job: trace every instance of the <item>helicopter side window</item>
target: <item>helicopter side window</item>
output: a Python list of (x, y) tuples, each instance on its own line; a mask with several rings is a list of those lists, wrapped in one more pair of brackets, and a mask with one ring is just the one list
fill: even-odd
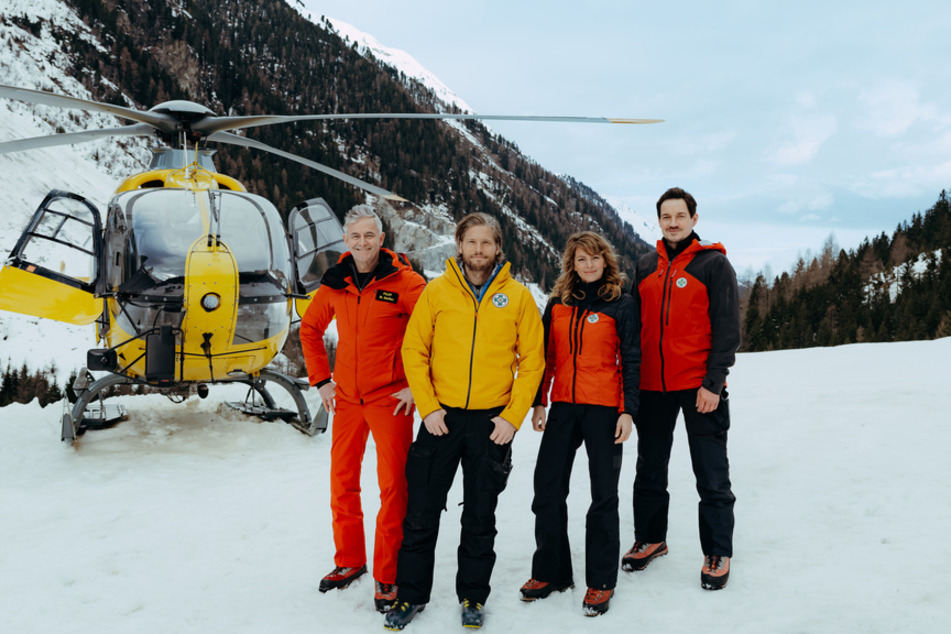
[(304, 284), (311, 284), (320, 280), (324, 272), (335, 264), (345, 249), (339, 223), (331, 216), (313, 218), (309, 208), (295, 218), (293, 232), (296, 242), (295, 247), (299, 273)]
[(24, 246), (20, 259), (40, 265), (50, 270), (80, 281), (87, 282), (96, 277), (97, 266), (91, 227), (95, 227), (95, 221), (92, 213), (86, 205), (79, 201), (68, 198), (58, 198), (47, 207), (32, 233), (35, 238), (43, 238), (29, 240)]

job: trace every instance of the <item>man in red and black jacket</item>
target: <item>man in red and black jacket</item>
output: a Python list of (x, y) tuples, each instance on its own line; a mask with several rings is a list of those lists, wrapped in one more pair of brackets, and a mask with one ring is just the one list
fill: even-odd
[(641, 314), (641, 403), (637, 420), (638, 454), (633, 499), (636, 543), (621, 560), (624, 571), (643, 570), (651, 560), (665, 554), (669, 500), (667, 476), (675, 423), (679, 412), (683, 412), (691, 458), (700, 496), (699, 519), (701, 546), (705, 557), (700, 580), (703, 588), (713, 590), (726, 586), (732, 550), (734, 496), (731, 489), (727, 451), (727, 434), (730, 424), (726, 377), (740, 342), (740, 319), (736, 276), (722, 244), (701, 241), (693, 229), (698, 220), (695, 198), (681, 188), (671, 188), (657, 202), (658, 219), (664, 238), (657, 242), (657, 250), (638, 259), (633, 292), (639, 297)]

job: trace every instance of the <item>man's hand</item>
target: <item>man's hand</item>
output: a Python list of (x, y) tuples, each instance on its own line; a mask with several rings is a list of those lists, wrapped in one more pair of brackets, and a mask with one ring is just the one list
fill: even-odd
[(492, 417), (492, 421), (496, 426), (489, 438), (497, 445), (503, 445), (511, 441), (514, 437), (516, 431), (516, 427), (500, 416)]
[(633, 422), (632, 415), (624, 413), (619, 416), (616, 427), (615, 439), (615, 444), (620, 444), (626, 441), (630, 436), (632, 432)]
[(546, 422), (546, 414), (544, 406), (538, 405), (533, 408), (532, 421), (533, 430), (541, 432), (545, 430)]
[(398, 415), (405, 406), (405, 413), (408, 415), (412, 413), (414, 402), (412, 393), (409, 387), (406, 387), (391, 395), (399, 401), (392, 415)]
[(697, 411), (702, 414), (709, 413), (717, 409), (720, 400), (719, 395), (712, 392), (701, 386), (698, 390), (696, 402)]
[(331, 381), (318, 388), (318, 392), (322, 401), (323, 407), (329, 414), (333, 414), (335, 410), (335, 405), (334, 401), (335, 397), (335, 383)]
[(429, 414), (422, 420), (428, 432), (435, 436), (441, 436), (449, 433), (449, 431), (444, 420), (446, 413), (445, 409), (438, 409)]

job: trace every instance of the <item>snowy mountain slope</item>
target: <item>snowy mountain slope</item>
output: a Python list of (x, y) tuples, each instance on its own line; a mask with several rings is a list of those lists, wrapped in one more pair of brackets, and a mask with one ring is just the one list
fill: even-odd
[[(500, 499), (496, 563), (485, 631), (739, 633), (944, 632), (951, 615), (945, 592), (951, 553), (945, 530), (951, 523), (951, 471), (943, 467), (951, 433), (943, 405), (951, 396), (944, 369), (951, 350), (951, 337), (935, 341), (879, 344), (739, 355), (730, 379), (732, 419), (730, 449), (737, 516), (734, 565), (728, 588), (715, 594), (699, 588), (700, 553), (696, 524), (696, 495), (682, 426), (677, 431), (671, 466), (670, 554), (639, 574), (621, 573), (610, 612), (594, 620), (581, 616), (584, 587), (584, 515), (589, 501), (585, 452), (578, 452), (569, 499), (569, 520), (576, 588), (533, 605), (519, 602), (516, 589), (529, 577), (533, 549), (532, 474), (540, 437), (526, 421), (514, 442), (514, 471)], [(330, 434), (309, 438), (284, 425), (252, 423), (208, 400), (175, 405), (158, 396), (123, 398), (134, 418), (110, 430), (88, 433), (76, 451), (59, 443), (59, 412), (55, 406), (15, 405), (0, 409), (0, 588), (0, 631), (13, 632), (139, 633), (382, 632), (381, 618), (372, 608), (372, 583), (368, 576), (346, 591), (317, 593), (317, 580), (333, 567), (328, 484)], [(453, 587), (461, 493), (458, 477), (442, 520), (432, 603), (406, 631), (423, 634), (456, 630), (459, 622)], [(633, 439), (626, 444), (620, 484), (622, 548), (634, 541), (630, 506), (635, 448)], [(372, 438), (363, 475), (365, 526), (370, 535), (378, 506)]]
[(463, 112), (473, 112), (471, 108), (437, 77), (422, 65), (406, 51), (385, 46), (374, 37), (345, 22), (332, 18), (327, 18), (330, 24), (342, 38), (357, 45), (358, 49), (364, 56), (368, 55), (382, 63), (396, 69), (408, 78), (419, 82), (430, 89), (440, 101), (447, 105), (454, 106)]
[(642, 215), (633, 207), (627, 203), (618, 199), (606, 197), (607, 202), (616, 210), (621, 219), (630, 224), (636, 234), (652, 245), (663, 236), (662, 235), (657, 220), (656, 215)]

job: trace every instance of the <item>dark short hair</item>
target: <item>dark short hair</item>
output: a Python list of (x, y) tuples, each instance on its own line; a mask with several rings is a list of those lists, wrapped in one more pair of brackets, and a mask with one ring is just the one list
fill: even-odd
[(684, 200), (687, 206), (689, 214), (691, 218), (696, 214), (697, 205), (696, 201), (692, 195), (683, 189), (678, 187), (674, 187), (667, 190), (658, 200), (656, 204), (657, 214), (659, 219), (662, 202), (669, 200), (674, 200), (679, 199)]
[(500, 225), (497, 219), (485, 213), (479, 212), (474, 212), (467, 215), (458, 222), (455, 234), (455, 239), (458, 245), (462, 244), (464, 236), (469, 229), (474, 226), (486, 226), (491, 229), (497, 248), (497, 252), (495, 262), (498, 263), (502, 261), (504, 257), (502, 246), (502, 233)]

